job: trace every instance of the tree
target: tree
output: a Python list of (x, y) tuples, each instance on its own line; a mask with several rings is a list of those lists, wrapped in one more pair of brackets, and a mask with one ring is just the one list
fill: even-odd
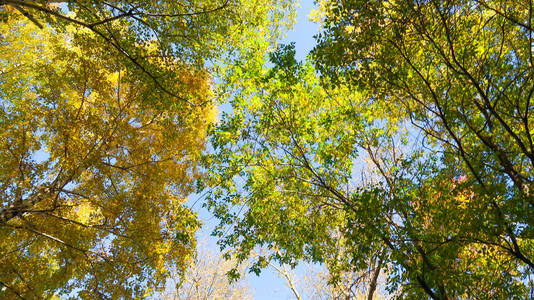
[[(294, 58), (294, 51), (290, 45), (271, 55), (272, 69), (262, 69), (263, 61), (235, 68), (234, 78), (227, 79), (238, 89), (232, 101), (235, 115), (227, 115), (212, 132), (215, 154), (205, 156), (205, 164), (213, 176), (204, 182), (212, 191), (208, 199), (208, 205), (221, 220), (221, 225), (216, 233), (223, 238), (220, 244), (236, 251), (238, 259), (248, 258), (257, 246), (264, 247), (271, 253), (256, 257), (251, 269), (255, 273), (275, 260), (284, 265), (294, 266), (299, 259), (324, 262), (330, 267), (334, 277), (366, 269), (369, 261), (378, 262), (380, 247), (372, 240), (365, 247), (367, 253), (358, 253), (360, 261), (353, 266), (355, 246), (345, 237), (351, 214), (348, 207), (353, 203), (350, 194), (354, 191), (354, 184), (351, 180), (353, 163), (359, 147), (367, 147), (374, 143), (366, 138), (377, 140), (389, 136), (390, 131), (371, 129), (363, 133), (366, 120), (360, 117), (364, 115), (369, 119), (382, 115), (383, 111), (359, 105), (360, 97), (350, 93), (347, 89), (329, 90), (321, 88), (312, 65), (297, 63)], [(365, 217), (371, 218), (375, 212), (367, 211)], [(342, 253), (338, 249), (349, 249)], [(372, 267), (374, 271), (381, 269)]]
[[(334, 277), (345, 272), (365, 272), (374, 263), (382, 266), (387, 278), (387, 290), (399, 292), (399, 297), (444, 299), (455, 298), (512, 298), (526, 295), (532, 272), (528, 257), (531, 246), (528, 223), (504, 222), (495, 205), (501, 209), (507, 208), (506, 221), (515, 210), (515, 216), (529, 214), (521, 210), (522, 192), (513, 193), (511, 184), (495, 184), (488, 193), (483, 189), (444, 145), (423, 134), (418, 138), (406, 110), (418, 108), (415, 103), (399, 107), (395, 102), (397, 96), (380, 94), (371, 88), (355, 85), (351, 78), (334, 73), (331, 79), (323, 68), (320, 79), (311, 64), (295, 62), (293, 48), (287, 47), (271, 55), (272, 68), (266, 69), (263, 64), (241, 66), (235, 70), (234, 85), (236, 92), (233, 102), (234, 114), (226, 116), (214, 130), (212, 140), (216, 152), (204, 159), (213, 175), (205, 184), (213, 189), (207, 203), (222, 221), (218, 233), (222, 238), (221, 245), (234, 249), (241, 258), (247, 257), (256, 246), (271, 249), (271, 253), (256, 260), (251, 270), (259, 270), (272, 260), (291, 265), (300, 259), (325, 262)], [(369, 161), (370, 171), (364, 172), (363, 160)], [(371, 52), (391, 48), (375, 46)], [(500, 180), (497, 173), (486, 180)], [(382, 84), (369, 78), (368, 84)], [(510, 223), (515, 226), (510, 234)]]
[[(177, 271), (168, 284), (172, 287), (163, 297), (166, 299), (179, 299), (188, 300), (197, 299), (201, 300), (216, 299), (252, 299), (246, 276), (231, 283), (227, 275), (238, 263), (234, 260), (227, 260), (221, 255), (209, 250), (208, 245), (199, 242), (198, 250), (195, 255), (195, 260), (188, 268), (186, 272), (183, 276)], [(244, 265), (241, 265), (239, 272), (241, 275), (244, 271)]]
[[(517, 264), (516, 271), (530, 277), (533, 270), (532, 229), (534, 225), (531, 212), (534, 204), (532, 193), (533, 148), (531, 130), (533, 120), (531, 99), (534, 89), (532, 78), (532, 3), (528, 1), (476, 1), (322, 1), (325, 32), (320, 37), (315, 54), (320, 72), (351, 83), (354, 88), (366, 90), (375, 101), (387, 102), (403, 107), (404, 119), (408, 120), (430, 140), (427, 144), (440, 149), (442, 167), (449, 170), (448, 186), (453, 178), (464, 178), (464, 185), (473, 195), (467, 210), (475, 208), (462, 223), (471, 225), (470, 231), (478, 227), (476, 235), (467, 237), (463, 232), (452, 234), (444, 243), (451, 239), (465, 239), (480, 242), (474, 248), (479, 250), (489, 247), (510, 260), (509, 265)], [(445, 297), (444, 293), (435, 290), (426, 292), (439, 298)], [(515, 274), (512, 268), (505, 275)]]
[(293, 293), (296, 299), (312, 299), (316, 300), (325, 299), (334, 299), (338, 300), (345, 299), (384, 299), (379, 290), (383, 286), (380, 282), (382, 265), (370, 263), (368, 271), (362, 272), (340, 272), (334, 276), (329, 272), (327, 267), (323, 266), (305, 265), (298, 274), (290, 269), (285, 265), (277, 266), (273, 263), (269, 265), (277, 271), (280, 277), (285, 280), (287, 285)]
[(18, 17), (1, 24), (0, 67), (2, 77), (0, 84), (0, 196), (0, 297), (5, 298), (36, 298), (75, 294), (85, 299), (141, 296), (161, 287), (171, 265), (184, 270), (195, 248), (194, 234), (199, 224), (195, 214), (183, 205), (193, 180), (198, 176), (197, 159), (204, 145), (206, 128), (214, 117), (213, 105), (193, 105), (209, 101), (210, 95), (209, 78), (204, 70), (184, 67), (179, 74), (182, 92), (194, 102), (190, 105), (170, 105), (164, 110), (144, 104), (141, 98), (153, 85), (129, 77), (130, 73), (113, 60), (108, 59), (113, 53), (92, 52), (72, 42), (70, 29), (59, 35), (50, 28), (39, 29), (33, 24)]
[(249, 53), (260, 55), (278, 34), (278, 21), (291, 14), (292, 1), (274, 1), (267, 6), (258, 6), (255, 1), (189, 1), (185, 4), (173, 1), (0, 1), (1, 28), (0, 81), (1, 204), (0, 209), (0, 295), (9, 298), (40, 298), (58, 295), (86, 298), (141, 297), (161, 288), (172, 266), (178, 271), (184, 271), (191, 260), (195, 245), (194, 233), (199, 225), (196, 215), (182, 204), (191, 190), (192, 181), (198, 176), (197, 159), (204, 146), (206, 129), (215, 117), (211, 79), (207, 62), (216, 70), (218, 62)]
[(176, 103), (202, 105), (182, 91), (187, 87), (187, 83), (181, 84), (180, 71), (184, 65), (195, 68), (204, 67), (207, 62), (214, 63), (231, 53), (247, 49), (253, 43), (263, 39), (271, 41), (275, 40), (279, 33), (279, 28), (285, 24), (285, 17), (291, 14), (292, 0), (274, 0), (260, 3), (255, 0), (191, 0), (183, 2), (171, 1), (95, 1), (91, 0), (75, 1), (51, 1), (41, 0), (31, 1), (1, 0), (0, 5), (0, 13), (5, 17), (15, 13), (20, 13), (40, 28), (51, 26), (55, 32), (62, 32), (69, 26), (78, 30), (71, 30), (73, 42), (84, 48), (92, 48), (94, 52), (114, 53), (108, 57), (131, 72), (130, 77), (151, 86), (150, 92), (142, 96), (143, 100), (149, 104), (163, 106)]

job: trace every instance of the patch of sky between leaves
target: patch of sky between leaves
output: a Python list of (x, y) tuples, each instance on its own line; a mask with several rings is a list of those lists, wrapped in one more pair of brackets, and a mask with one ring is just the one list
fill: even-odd
[[(296, 12), (296, 22), (292, 30), (289, 31), (284, 39), (280, 41), (280, 44), (288, 44), (294, 42), (296, 53), (295, 57), (297, 61), (305, 61), (308, 54), (315, 45), (315, 41), (314, 37), (319, 31), (319, 24), (311, 22), (308, 16), (311, 12), (317, 8), (313, 0), (304, 0), (300, 2)], [(270, 267), (262, 272), (258, 277), (252, 274), (249, 277), (249, 284), (252, 289), (251, 293), (256, 300), (287, 299), (293, 299), (294, 297), (285, 281), (279, 277), (276, 271)], [(209, 236), (218, 222), (206, 209), (202, 207), (203, 195), (197, 194), (192, 194), (186, 204), (196, 212), (203, 225), (197, 235), (198, 239), (206, 243), (206, 246), (214, 251), (218, 251), (220, 247), (216, 244), (217, 238)], [(307, 264), (299, 264), (294, 271), (297, 276), (305, 272), (309, 272), (311, 268), (316, 269), (320, 266), (311, 266)], [(232, 114), (232, 108), (230, 103), (228, 101), (218, 107), (220, 113), (224, 112), (228, 114)], [(208, 151), (213, 150), (208, 144)]]

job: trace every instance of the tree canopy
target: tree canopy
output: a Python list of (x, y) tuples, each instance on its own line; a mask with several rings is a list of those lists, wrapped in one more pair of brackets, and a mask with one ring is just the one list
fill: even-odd
[[(414, 299), (521, 299), (534, 292), (534, 197), (532, 191), (534, 159), (532, 97), (534, 93), (532, 3), (526, 0), (320, 0), (313, 18), (322, 25), (315, 48), (305, 61), (296, 60), (294, 45), (277, 45), (277, 40), (292, 21), (294, 1), (218, 0), (162, 1), (0, 1), (0, 296), (7, 298), (134, 298), (159, 295), (171, 275), (188, 290), (168, 294), (195, 298), (188, 291), (201, 292), (199, 282), (211, 279), (225, 296), (242, 293), (221, 281), (218, 267), (212, 272), (203, 267), (199, 258), (194, 268), (195, 233), (201, 222), (185, 202), (194, 189), (207, 195), (204, 203), (221, 222), (214, 232), (229, 261), (223, 268), (233, 280), (242, 272), (227, 265), (245, 261), (253, 274), (278, 262), (296, 297), (300, 297), (285, 266), (295, 266), (301, 261), (324, 264), (328, 269), (328, 295), (364, 295), (369, 299), (389, 291), (391, 297)], [(218, 116), (216, 104), (226, 104)]]
[[(213, 107), (206, 106), (184, 110), (178, 108), (161, 111), (141, 104), (138, 97), (151, 87), (132, 80), (102, 55), (89, 56), (77, 46), (65, 42), (68, 36), (47, 34), (29, 22), (15, 20), (2, 25), (3, 42), (0, 53), (0, 60), (3, 77), (1, 84), (1, 151), (2, 171), (0, 177), (2, 205), (0, 212), (1, 240), (1, 279), (5, 295), (35, 298), (76, 289), (82, 297), (99, 295), (112, 298), (138, 295), (160, 284), (169, 265), (185, 265), (194, 247), (194, 233), (198, 225), (195, 215), (182, 204), (189, 192), (192, 180), (196, 177), (195, 162), (203, 146), (206, 126), (213, 120)], [(188, 93), (195, 94), (198, 102), (207, 101), (210, 96), (207, 75), (199, 71), (184, 69), (180, 75), (187, 84)]]
[(6, 17), (14, 13), (19, 13), (40, 28), (51, 26), (55, 33), (64, 31), (68, 26), (76, 28), (72, 33), (71, 39), (82, 47), (102, 52), (114, 53), (107, 58), (115, 60), (135, 78), (151, 86), (150, 93), (143, 95), (143, 101), (156, 105), (169, 105), (169, 103), (198, 104), (188, 94), (182, 92), (181, 79), (179, 73), (183, 66), (203, 67), (211, 60), (217, 60), (232, 52), (246, 51), (252, 43), (262, 40), (274, 41), (278, 36), (279, 29), (284, 28), (293, 4), (292, 0), (272, 0), (260, 2), (256, 0), (202, 0), (174, 1), (47, 1), (6, 1), (0, 1), (0, 13)]
[[(321, 36), (315, 52), (319, 69), (335, 78), (340, 76), (358, 88), (366, 90), (378, 101), (387, 101), (403, 108), (404, 118), (427, 137), (429, 144), (440, 149), (442, 169), (448, 171), (451, 178), (464, 178), (466, 188), (472, 193), (469, 208), (482, 205), (467, 216), (473, 229), (483, 230), (470, 238), (482, 244), (476, 248), (494, 246), (512, 261), (518, 263), (517, 274), (530, 274), (534, 266), (532, 262), (532, 209), (534, 204), (532, 196), (532, 126), (533, 121), (531, 100), (534, 89), (532, 78), (532, 4), (528, 1), (481, 1), (402, 1), (386, 2), (374, 5), (370, 2), (348, 1), (323, 3), (325, 11), (325, 31)], [(450, 235), (449, 239), (466, 239), (463, 233)], [(445, 297), (444, 292), (430, 291), (437, 297)], [(457, 218), (457, 214), (450, 214), (450, 218)]]
[[(213, 132), (212, 142), (217, 150), (205, 159), (214, 175), (207, 184), (213, 187), (208, 204), (221, 220), (222, 245), (238, 256), (245, 257), (257, 246), (271, 248), (271, 254), (258, 260), (253, 271), (271, 260), (289, 263), (302, 259), (325, 262), (332, 270), (363, 271), (372, 263), (381, 265), (388, 277), (388, 288), (402, 297), (442, 299), (463, 298), (521, 298), (529, 294), (533, 269), (532, 186), (531, 99), (533, 90), (531, 33), (532, 5), (527, 1), (321, 1), (317, 16), (323, 27), (312, 55), (306, 63), (297, 62), (291, 47), (282, 48), (270, 57), (271, 66), (265, 62), (240, 66), (228, 83), (236, 94), (233, 100), (234, 114), (226, 116)], [(335, 254), (340, 247), (344, 254)]]
[[(188, 268), (195, 250), (195, 233), (200, 223), (196, 214), (184, 204), (192, 190), (194, 180), (199, 176), (198, 159), (206, 141), (206, 129), (215, 120), (216, 110), (213, 98), (211, 73), (205, 61), (232, 57), (230, 51), (245, 53), (256, 51), (243, 42), (258, 43), (277, 35), (276, 20), (286, 17), (290, 3), (281, 1), (257, 10), (254, 1), (220, 2), (200, 1), (186, 5), (175, 2), (72, 1), (62, 2), (36, 1), (1, 1), (0, 8), (3, 18), (0, 31), (0, 175), (1, 204), (0, 209), (0, 296), (6, 298), (48, 298), (57, 296), (107, 299), (145, 297), (162, 288), (171, 268), (181, 275)], [(247, 29), (252, 22), (257, 26), (253, 30)]]

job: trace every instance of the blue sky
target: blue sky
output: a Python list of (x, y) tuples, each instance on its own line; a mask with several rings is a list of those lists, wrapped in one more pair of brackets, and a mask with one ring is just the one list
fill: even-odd
[[(297, 10), (296, 23), (293, 29), (288, 33), (286, 38), (281, 42), (287, 44), (295, 41), (296, 55), (296, 60), (304, 60), (309, 52), (315, 45), (314, 35), (318, 34), (319, 25), (311, 22), (308, 18), (310, 11), (316, 8), (312, 0), (305, 0), (300, 2), (300, 6)], [(254, 299), (259, 300), (286, 299), (293, 299), (295, 298), (286, 284), (272, 269), (267, 269), (257, 277), (253, 274), (249, 276), (249, 283), (253, 291)], [(297, 266), (296, 273), (302, 272)]]
[[(311, 11), (316, 8), (312, 0), (304, 0), (297, 9), (296, 14), (296, 23), (292, 30), (288, 31), (286, 37), (280, 42), (286, 44), (294, 42), (296, 50), (296, 60), (304, 60), (309, 52), (315, 45), (314, 35), (318, 34), (319, 25), (311, 22), (308, 17)], [(281, 279), (273, 269), (270, 268), (265, 270), (258, 276), (250, 274), (248, 280), (254, 299), (261, 300), (284, 299), (295, 299), (285, 281)], [(215, 238), (209, 236), (209, 234), (217, 222), (201, 205), (200, 201), (199, 201), (192, 206), (197, 211), (204, 225), (200, 233), (199, 239), (207, 242), (207, 245), (215, 251), (218, 249)], [(297, 274), (302, 272), (302, 267), (298, 267), (295, 271)], [(192, 197), (192, 202), (194, 202), (196, 197)]]
[(296, 23), (293, 30), (289, 31), (286, 38), (281, 43), (286, 43), (295, 42), (296, 50), (296, 58), (299, 60), (304, 60), (309, 51), (313, 49), (315, 42), (314, 36), (318, 33), (319, 28), (319, 24), (314, 23), (309, 20), (308, 16), (313, 9), (316, 9), (316, 5), (314, 5), (313, 0), (305, 0), (300, 2), (300, 6), (297, 10)]

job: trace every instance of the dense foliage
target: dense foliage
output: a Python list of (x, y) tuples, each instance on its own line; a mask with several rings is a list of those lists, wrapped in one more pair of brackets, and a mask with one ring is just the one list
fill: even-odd
[(229, 52), (237, 52), (250, 50), (250, 44), (262, 40), (272, 41), (278, 37), (278, 30), (284, 27), (293, 1), (287, 0), (258, 1), (254, 0), (198, 0), (176, 1), (96, 1), (92, 0), (74, 1), (23, 1), (7, 0), (0, 2), (0, 14), (4, 19), (15, 13), (19, 13), (40, 28), (52, 27), (53, 34), (64, 32), (69, 26), (75, 28), (70, 39), (80, 44), (84, 49), (104, 53), (114, 53), (107, 59), (113, 59), (129, 72), (131, 77), (150, 86), (149, 92), (142, 95), (143, 101), (156, 105), (167, 105), (174, 102), (199, 105), (187, 94), (182, 91), (187, 88), (187, 82), (182, 86), (180, 71), (184, 66), (205, 67), (206, 62), (222, 59)]
[[(184, 203), (195, 186), (207, 195), (205, 204), (221, 222), (214, 233), (232, 261), (251, 263), (249, 269), (256, 274), (269, 265), (283, 264), (282, 275), (291, 281), (286, 268), (303, 260), (326, 264), (331, 286), (324, 295), (365, 295), (369, 299), (388, 290), (392, 297), (415, 299), (518, 299), (532, 297), (534, 289), (533, 143), (533, 8), (530, 0), (320, 0), (314, 16), (322, 26), (315, 48), (305, 62), (296, 61), (294, 46), (281, 46), (267, 55), (292, 19), (292, 1), (220, 0), (162, 1), (0, 1), (0, 298), (39, 298), (64, 297), (99, 298), (129, 298), (159, 295), (172, 272), (179, 289), (168, 295), (209, 298), (215, 291), (201, 288), (200, 282), (211, 281), (223, 295), (247, 295), (220, 280), (218, 262), (214, 268), (192, 267), (198, 218)], [(222, 269), (235, 279), (240, 268), (230, 269), (227, 262)], [(214, 97), (226, 110), (217, 118)], [(209, 150), (202, 153), (209, 135)]]
[[(525, 282), (524, 276), (531, 275), (534, 265), (532, 260), (533, 216), (532, 174), (534, 162), (532, 136), (533, 117), (531, 100), (534, 90), (532, 48), (532, 3), (528, 1), (396, 1), (376, 3), (372, 1), (323, 2), (325, 31), (315, 52), (319, 70), (336, 78), (342, 77), (358, 89), (366, 90), (377, 101), (386, 101), (402, 108), (404, 118), (425, 135), (429, 144), (441, 150), (440, 173), (446, 175), (445, 180), (461, 179), (469, 200), (459, 211), (447, 212), (449, 225), (460, 220), (460, 229), (434, 241), (449, 244), (450, 240), (463, 243), (479, 251), (492, 247), (495, 252), (487, 262), (487, 267), (507, 271), (499, 274), (470, 272), (465, 275), (490, 284), (491, 289), (482, 292), (508, 298), (516, 291), (513, 287)], [(457, 287), (436, 276), (441, 281), (427, 287), (426, 292), (434, 298), (443, 298), (463, 295), (472, 296), (467, 289)], [(515, 285), (506, 277), (515, 277)], [(458, 217), (465, 213), (465, 219)]]
[(144, 297), (163, 287), (172, 267), (180, 277), (191, 263), (199, 221), (195, 213), (183, 204), (192, 190), (192, 183), (199, 176), (198, 159), (206, 140), (206, 129), (215, 119), (211, 74), (207, 62), (215, 66), (226, 59), (250, 53), (261, 56), (284, 22), (292, 2), (278, 1), (258, 10), (256, 1), (192, 1), (186, 4), (173, 1), (72, 1), (60, 2), (38, 1), (0, 1), (0, 50), (0, 298), (40, 299), (58, 296), (107, 299)]
[[(206, 126), (213, 120), (213, 107), (204, 106), (185, 110), (171, 107), (163, 112), (141, 104), (138, 97), (150, 87), (131, 80), (127, 73), (112, 65), (105, 55), (88, 55), (77, 46), (64, 43), (67, 36), (54, 35), (39, 30), (31, 23), (15, 20), (2, 25), (3, 44), (0, 48), (0, 60), (3, 76), (0, 87), (2, 102), (0, 113), (0, 152), (2, 171), (0, 176), (2, 207), (0, 211), (1, 237), (0, 280), (5, 288), (1, 293), (33, 298), (78, 289), (81, 296), (98, 295), (113, 297), (142, 294), (146, 288), (160, 285), (169, 265), (185, 265), (194, 247), (194, 233), (198, 225), (195, 215), (182, 205), (190, 190), (191, 181), (196, 177), (195, 162), (203, 146)], [(199, 71), (184, 69), (180, 75), (197, 102), (208, 101), (210, 93), (206, 75)]]
[[(532, 5), (527, 1), (355, 1), (320, 1), (321, 8), (317, 15), (324, 27), (309, 63), (296, 63), (290, 46), (271, 55), (272, 68), (263, 62), (239, 66), (228, 81), (228, 88), (234, 91), (234, 114), (226, 116), (214, 130), (215, 154), (207, 157), (207, 164), (214, 173), (209, 205), (222, 221), (219, 233), (223, 245), (237, 256), (246, 257), (257, 245), (271, 249), (271, 255), (258, 259), (253, 272), (273, 259), (287, 264), (302, 259), (324, 262), (334, 271), (363, 270), (378, 263), (386, 271), (389, 289), (402, 297), (443, 299), (460, 298), (523, 298), (531, 291), (533, 270), (532, 167), (532, 96), (534, 89), (532, 78)], [(342, 255), (333, 249), (344, 249)]]

